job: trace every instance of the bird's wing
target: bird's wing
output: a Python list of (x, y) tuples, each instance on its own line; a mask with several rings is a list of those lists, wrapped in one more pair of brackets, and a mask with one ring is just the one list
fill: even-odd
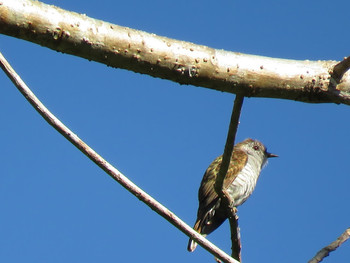
[(212, 206), (213, 201), (217, 199), (219, 197), (218, 196), (214, 188), (215, 181), (220, 168), (220, 165), (222, 160), (222, 156), (219, 156), (212, 162), (205, 172), (198, 193), (199, 205), (204, 208), (211, 206)]
[[(218, 173), (220, 169), (222, 158), (222, 156), (219, 156), (212, 162), (206, 171), (203, 177), (199, 191), (198, 195), (199, 203), (202, 208), (210, 207), (217, 201), (218, 196), (214, 188), (215, 181)], [(226, 189), (232, 183), (239, 173), (247, 163), (248, 158), (247, 154), (239, 150), (235, 150), (232, 155), (229, 167), (226, 175), (224, 181), (223, 187)]]

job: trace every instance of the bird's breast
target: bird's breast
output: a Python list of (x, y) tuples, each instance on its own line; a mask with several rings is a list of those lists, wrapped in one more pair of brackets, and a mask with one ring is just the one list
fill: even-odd
[(260, 173), (261, 167), (258, 166), (253, 163), (248, 161), (244, 168), (242, 170), (237, 176), (230, 186), (228, 187), (227, 191), (230, 196), (234, 201), (233, 205), (238, 206), (244, 203), (246, 200), (252, 193), (255, 187)]

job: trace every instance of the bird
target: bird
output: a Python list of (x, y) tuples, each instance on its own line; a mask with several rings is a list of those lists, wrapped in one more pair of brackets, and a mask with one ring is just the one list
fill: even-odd
[[(252, 193), (255, 187), (262, 168), (267, 164), (267, 159), (273, 157), (279, 156), (268, 152), (266, 148), (260, 141), (249, 138), (234, 146), (228, 170), (225, 176), (223, 184), (223, 189), (228, 195), (231, 202), (230, 206), (235, 207), (242, 205)], [(221, 155), (212, 162), (205, 172), (199, 188), (198, 195), (199, 205), (197, 215), (197, 219), (193, 228), (199, 233), (206, 236), (218, 228), (227, 218), (227, 210), (221, 203), (221, 199), (216, 192), (214, 187), (217, 175), (219, 172), (222, 159)], [(197, 244), (194, 240), (190, 239), (188, 243), (187, 251), (191, 252), (195, 250)]]

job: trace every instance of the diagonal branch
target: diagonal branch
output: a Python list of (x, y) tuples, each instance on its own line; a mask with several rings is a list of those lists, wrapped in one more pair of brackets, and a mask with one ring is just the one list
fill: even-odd
[(318, 263), (322, 261), (325, 257), (329, 256), (329, 253), (336, 250), (337, 248), (350, 238), (350, 228), (347, 229), (333, 242), (329, 245), (321, 249), (308, 263)]
[(330, 83), (337, 61), (305, 61), (271, 58), (244, 54), (214, 49), (209, 47), (163, 37), (137, 30), (123, 27), (65, 10), (33, 0), (0, 0), (0, 33), (30, 41), (52, 49), (102, 63), (112, 67), (121, 68), (177, 82), (181, 84), (188, 84), (243, 95), (247, 97), (263, 97), (287, 99), (313, 103), (325, 102), (350, 104), (350, 74), (346, 73), (342, 78), (342, 82), (335, 86)]
[(84, 142), (58, 119), (44, 106), (27, 86), (5, 59), (0, 52), (0, 66), (18, 89), (35, 109), (47, 122), (90, 159), (121, 185), (139, 199), (185, 234), (193, 239), (213, 255), (228, 263), (236, 263), (238, 262), (218, 248), (194, 230), (168, 209), (153, 198), (136, 185), (105, 160)]

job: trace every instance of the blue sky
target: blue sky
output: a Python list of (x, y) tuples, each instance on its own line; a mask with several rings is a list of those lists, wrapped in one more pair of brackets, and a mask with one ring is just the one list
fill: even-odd
[[(104, 65), (56, 52), (25, 41), (0, 35), (0, 50), (30, 87), (48, 108), (88, 144), (142, 188), (169, 208), (189, 224), (194, 225), (197, 209), (197, 190), (204, 171), (213, 159), (223, 152), (234, 95), (197, 87), (180, 85), (172, 82), (118, 69), (109, 68)], [(188, 238), (115, 182), (48, 125), (30, 106), (3, 73), (0, 73), (1, 160), (0, 173), (0, 262), (213, 262), (213, 257), (200, 247), (193, 253), (187, 253), (186, 247)], [(333, 104), (308, 104), (286, 100), (249, 98), (244, 102), (237, 142), (249, 137), (261, 140), (271, 152), (278, 154), (281, 158), (272, 159), (263, 171), (254, 194), (239, 210), (244, 262), (306, 262), (321, 248), (337, 238), (350, 224), (349, 197), (349, 106)], [(348, 13), (350, 2), (345, 0), (329, 1), (200, 1), (53, 1), (45, 0), (49, 4), (124, 26), (216, 48), (252, 54), (294, 59), (327, 60), (340, 60), (349, 54)], [(229, 225), (225, 223), (208, 238), (230, 254)], [(346, 263), (350, 256), (350, 241), (323, 262)]]

